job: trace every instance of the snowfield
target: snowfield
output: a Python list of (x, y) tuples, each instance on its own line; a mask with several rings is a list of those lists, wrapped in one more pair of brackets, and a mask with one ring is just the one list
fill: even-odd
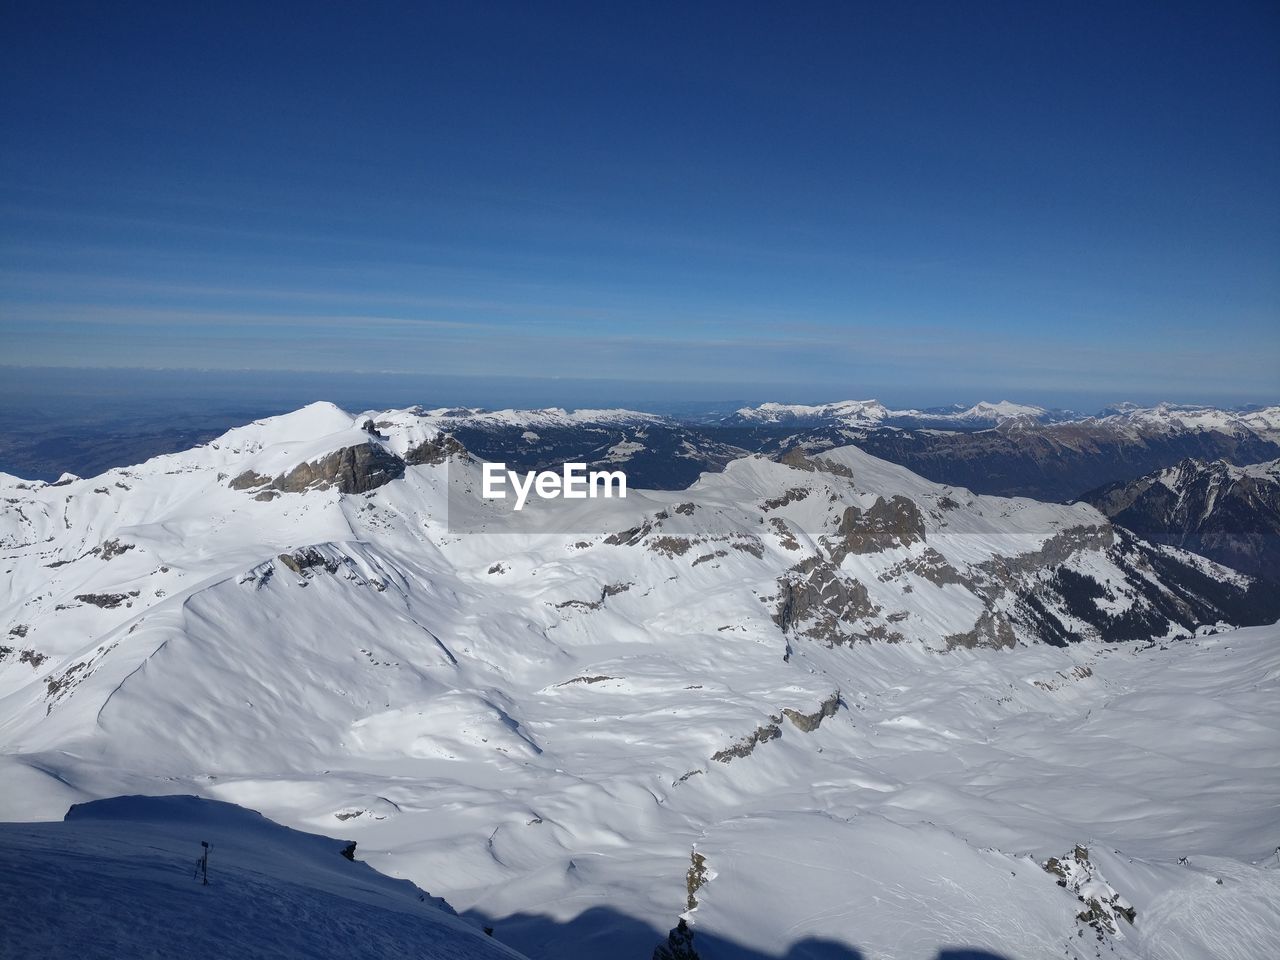
[[(124, 955), (168, 957), (357, 958), (417, 957), (426, 960), (517, 960), (519, 954), (497, 943), (411, 884), (389, 878), (342, 856), (344, 842), (290, 830), (235, 806), (192, 797), (119, 797), (74, 807), (62, 824), (0, 824), (0, 898), (5, 904), (4, 956), (114, 958)], [(194, 866), (202, 854), (201, 840), (212, 845), (204, 877)]]
[[(1265, 958), (1280, 938), (1280, 700), (1280, 625), (1230, 629), (1258, 589), (1246, 576), (1118, 532), (1093, 507), (981, 496), (928, 481), (850, 446), (815, 457), (744, 458), (680, 491), (631, 490), (626, 500), (533, 504), (520, 515), (459, 494), (479, 487), (480, 465), (441, 434), (441, 412), (385, 411), (357, 416), (322, 404), (235, 430), (204, 447), (64, 484), (1, 481), (0, 820), (57, 820), (75, 803), (124, 794), (192, 794), (253, 809), (289, 827), (358, 841), (359, 857), (387, 876), (412, 880), (531, 958), (824, 958), (931, 958), (946, 950), (984, 950), (1002, 957)], [(59, 850), (75, 823), (4, 828), (0, 851), (45, 884), (27, 913), (58, 910), (54, 888), (82, 883)], [(186, 824), (172, 837), (185, 858), (194, 842)]]

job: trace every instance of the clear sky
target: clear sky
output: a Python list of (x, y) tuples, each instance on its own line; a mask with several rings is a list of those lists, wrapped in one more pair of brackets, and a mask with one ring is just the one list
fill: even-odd
[(874, 396), (905, 405), (1006, 398), (1077, 405), (1130, 398), (1276, 403), (1280, 387), (1280, 4), (1266, 3), (363, 3), (72, 3), (3, 0), (0, 28), (0, 363), (16, 365), (386, 372), (487, 383), (546, 381), (528, 399), (554, 403), (557, 382), (592, 381), (603, 395), (803, 400)]

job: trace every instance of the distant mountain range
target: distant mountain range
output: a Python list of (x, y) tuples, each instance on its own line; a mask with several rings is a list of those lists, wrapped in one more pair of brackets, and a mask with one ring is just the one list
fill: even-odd
[(769, 403), (739, 409), (734, 415), (723, 420), (724, 425), (757, 425), (762, 424), (795, 426), (836, 425), (852, 428), (895, 426), (907, 428), (934, 427), (953, 427), (976, 428), (994, 426), (1008, 419), (1028, 418), (1043, 422), (1072, 417), (1068, 411), (1050, 411), (1042, 407), (1002, 401), (996, 403), (980, 402), (968, 408), (959, 406), (940, 408), (893, 410), (876, 400), (851, 400), (815, 405)]
[[(767, 403), (706, 421), (620, 409), (486, 410), (475, 408), (413, 409), (424, 422), (454, 437), (478, 457), (536, 470), (570, 461), (625, 467), (634, 485), (656, 489), (684, 489), (706, 471), (718, 471), (734, 459), (754, 452), (778, 456), (795, 447), (811, 452), (853, 444), (938, 482), (961, 485), (980, 493), (1070, 502), (1106, 484), (1133, 479), (1192, 458), (1242, 465), (1280, 458), (1280, 406), (1235, 410), (1190, 405), (1118, 406), (1090, 416), (1005, 401), (925, 410), (893, 410), (874, 400), (807, 405)], [(216, 437), (220, 419), (187, 417), (179, 430), (157, 411), (155, 423), (122, 425), (106, 430), (91, 425), (61, 436), (52, 424), (14, 423), (0, 441), (0, 460), (10, 474), (52, 481), (64, 472), (90, 475)]]
[(1245, 464), (1280, 457), (1280, 406), (1243, 412), (1166, 404), (1151, 408), (1127, 407), (1088, 417), (1003, 402), (979, 404), (954, 411), (893, 411), (875, 401), (850, 401), (812, 406), (769, 404), (741, 410), (716, 422), (699, 424), (631, 411), (519, 411), (435, 410), (418, 412), (483, 459), (501, 459), (531, 470), (572, 460), (625, 467), (636, 485), (660, 489), (683, 489), (706, 471), (718, 471), (735, 458), (756, 452), (778, 456), (795, 447), (811, 453), (852, 444), (938, 482), (963, 486), (981, 493), (1068, 502), (1104, 484), (1136, 477), (1192, 457)]
[[(91, 477), (37, 483), (0, 475), (0, 819), (51, 819), (73, 804), (123, 794), (192, 794), (256, 809), (293, 828), (353, 839), (370, 865), (417, 883), (534, 960), (837, 956), (831, 944), (855, 944), (874, 956), (935, 956), (958, 945), (1000, 956), (1116, 957), (1163, 960), (1169, 940), (1193, 944), (1193, 955), (1248, 956), (1259, 925), (1218, 928), (1224, 902), (1253, 917), (1274, 901), (1274, 870), (1259, 863), (1273, 818), (1272, 742), (1280, 596), (1267, 582), (1121, 528), (1092, 506), (996, 497), (929, 480), (852, 444), (811, 452), (775, 433), (777, 453), (737, 455), (681, 490), (632, 489), (626, 500), (557, 501), (520, 516), (475, 496), (484, 467), (463, 439), (534, 462), (581, 450), (592, 462), (649, 469), (665, 460), (713, 461), (730, 453), (681, 423), (624, 411), (345, 410), (322, 403), (230, 430), (205, 444)], [(245, 883), (291, 916), (328, 890), (322, 911), (360, 936), (382, 937), (381, 908), (399, 912), (393, 928), (440, 939), (424, 956), (503, 956), (442, 910), (418, 910), (415, 890), (350, 868), (330, 841), (285, 834), (237, 810), (142, 804), (137, 823), (0, 829), (0, 861), (10, 878), (64, 876), (69, 903), (84, 904), (93, 870), (140, 878), (140, 892), (189, 882), (189, 860), (163, 867), (212, 831), (226, 896), (208, 916), (227, 926), (253, 902)], [(139, 921), (126, 929), (141, 949), (171, 943)], [(227, 935), (258, 937), (267, 926), (246, 916)], [(124, 917), (146, 916), (146, 897), (121, 900)], [(1171, 724), (1188, 716), (1175, 750), (1166, 749)], [(47, 933), (25, 928), (21, 944), (47, 944)]]

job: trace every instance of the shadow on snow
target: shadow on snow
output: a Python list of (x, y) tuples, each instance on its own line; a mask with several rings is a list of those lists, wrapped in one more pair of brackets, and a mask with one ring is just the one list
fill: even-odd
[[(659, 931), (645, 922), (606, 907), (596, 906), (567, 921), (558, 921), (548, 916), (522, 913), (495, 919), (473, 909), (463, 915), (495, 930), (495, 938), (533, 957), (554, 957), (558, 960), (651, 960), (656, 947), (667, 940), (668, 930)], [(865, 960), (865, 954), (854, 946), (827, 939), (809, 937), (795, 943), (783, 954), (767, 953), (699, 929), (695, 925), (693, 945), (703, 960)], [(985, 949), (949, 946), (940, 948), (935, 960), (1008, 960), (1004, 956)]]

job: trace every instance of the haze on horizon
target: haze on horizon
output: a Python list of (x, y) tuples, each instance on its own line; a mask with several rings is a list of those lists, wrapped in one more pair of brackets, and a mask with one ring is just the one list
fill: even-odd
[[(1092, 410), (1120, 399), (1260, 403), (1280, 400), (1280, 14), (1272, 3), (1080, 5), (1054, 11), (1021, 4), (806, 5), (786, 7), (548, 4), (179, 7), (58, 3), (5, 6), (0, 41), (5, 148), (0, 154), (0, 358), (12, 382), (76, 384), (77, 373), (47, 377), (43, 368), (102, 368), (82, 378), (118, 395), (146, 396), (157, 370), (251, 371), (223, 376), (218, 389), (257, 403), (283, 378), (310, 398), (326, 383), (390, 398), (386, 380), (437, 387), (424, 401), (520, 404), (877, 398), (902, 406), (1007, 399)], [(198, 393), (218, 374), (186, 383)]]

